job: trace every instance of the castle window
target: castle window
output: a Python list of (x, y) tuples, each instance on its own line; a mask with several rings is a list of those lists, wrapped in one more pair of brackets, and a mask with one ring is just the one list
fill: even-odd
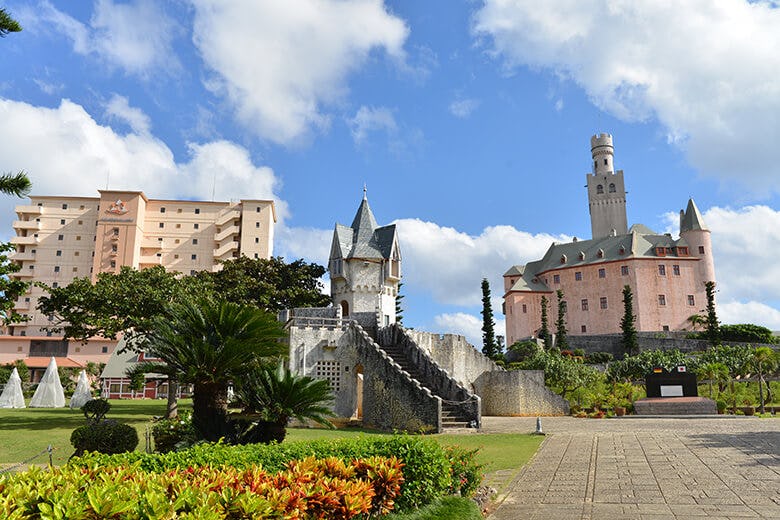
[(333, 392), (337, 392), (340, 390), (341, 374), (341, 363), (338, 361), (318, 361), (315, 366), (314, 377), (318, 379), (323, 379), (328, 381), (330, 387)]
[(608, 191), (609, 189), (609, 193), (615, 193), (616, 191), (616, 187), (614, 183), (610, 183), (609, 186)]
[(582, 260), (586, 259), (585, 258), (585, 253), (581, 251), (580, 251), (579, 255), (579, 259)]
[(581, 281), (582, 279), (582, 272), (578, 271), (579, 272), (575, 272), (575, 280), (577, 281)]
[(666, 276), (666, 274), (665, 265), (658, 265), (658, 274), (661, 276)]
[(687, 256), (689, 255), (689, 251), (687, 247), (677, 247), (677, 252), (678, 256)]
[(621, 245), (619, 249), (619, 254), (621, 255), (625, 254), (625, 247)]
[(678, 265), (673, 265), (673, 275), (676, 276), (680, 276), (680, 266)]
[(605, 166), (608, 165), (608, 159), (605, 158), (603, 161), (604, 161), (604, 164)]
[(581, 305), (582, 311), (588, 311), (588, 300), (586, 299), (582, 299), (581, 301)]
[(567, 256), (565, 255), (561, 255), (560, 259), (560, 263), (563, 264), (565, 264), (567, 260)]
[(528, 305), (524, 304), (522, 306), (522, 311), (523, 313), (527, 313), (527, 306)]
[(597, 161), (594, 160), (594, 170), (596, 169), (598, 165)]
[(704, 246), (699, 246), (698, 248), (699, 254), (705, 254), (705, 250)]
[(670, 330), (670, 329), (669, 325), (663, 325), (662, 328), (663, 331), (666, 332)]
[(694, 295), (688, 295), (687, 297), (688, 305), (691, 306), (695, 306), (695, 299)]
[(658, 296), (658, 302), (659, 306), (665, 306), (666, 304), (666, 302), (665, 295), (661, 294), (659, 295)]
[(665, 253), (666, 251), (664, 247), (656, 247), (656, 252), (657, 256), (665, 256)]
[(587, 332), (587, 328), (586, 325), (582, 325), (581, 327), (581, 331), (582, 333), (586, 333)]
[(597, 188), (596, 190), (597, 194), (603, 194), (604, 192), (603, 185), (599, 184), (598, 186), (597, 184)]
[(110, 266), (111, 268), (115, 268), (116, 266), (116, 261), (112, 260), (111, 262), (110, 260)]
[(564, 313), (567, 312), (568, 307), (567, 306), (567, 301), (563, 300), (562, 302), (561, 300), (561, 305)]
[(112, 227), (112, 232), (114, 236), (118, 236), (120, 231), (118, 227), (114, 227), (113, 229)]
[(600, 308), (603, 309), (607, 309), (608, 307), (608, 301), (607, 297), (600, 297)]
[(554, 284), (559, 284), (560, 282), (560, 275), (556, 274), (553, 275), (553, 280)]
[(601, 268), (598, 270), (598, 274), (599, 278), (606, 278), (606, 272), (605, 268)]
[(599, 249), (597, 253), (598, 258), (603, 258), (604, 256), (604, 251), (603, 249)]
[(628, 266), (621, 266), (621, 275), (624, 276), (628, 276), (629, 272), (629, 270)]

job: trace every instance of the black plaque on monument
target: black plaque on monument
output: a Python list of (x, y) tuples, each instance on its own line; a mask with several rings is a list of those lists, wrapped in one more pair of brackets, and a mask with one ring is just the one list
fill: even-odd
[(697, 379), (695, 374), (687, 371), (685, 366), (680, 366), (670, 372), (662, 368), (654, 368), (652, 373), (646, 375), (646, 392), (648, 398), (659, 397), (698, 397)]

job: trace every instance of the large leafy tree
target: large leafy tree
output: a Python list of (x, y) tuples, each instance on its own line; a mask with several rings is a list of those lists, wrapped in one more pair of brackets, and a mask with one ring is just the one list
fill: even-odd
[[(238, 382), (260, 367), (260, 362), (265, 358), (283, 356), (286, 352), (286, 345), (278, 340), (285, 336), (282, 324), (271, 314), (252, 306), (239, 304), (224, 300), (215, 301), (207, 299), (192, 300), (186, 299), (182, 302), (168, 305), (164, 313), (152, 320), (145, 350), (148, 356), (158, 358), (166, 370), (177, 373), (179, 382), (193, 384), (193, 423), (206, 440), (213, 441), (232, 434), (227, 417), (227, 388), (231, 381)], [(155, 367), (149, 364), (148, 369), (153, 371)]]
[(0, 8), (0, 37), (4, 37), (8, 34), (12, 32), (20, 32), (22, 29), (21, 25), (13, 18), (8, 13), (4, 8)]
[(481, 283), (483, 308), (481, 312), (483, 319), (483, 324), (482, 328), (483, 336), (483, 342), (482, 353), (492, 359), (496, 358), (500, 353), (496, 341), (494, 328), (495, 324), (493, 316), (489, 283), (487, 279), (483, 279)]
[(636, 326), (635, 327), (636, 317), (633, 308), (633, 294), (629, 285), (625, 285), (623, 289), (623, 294), (624, 314), (621, 320), (620, 324), (622, 332), (622, 342), (624, 351), (628, 355), (633, 355), (638, 353), (639, 349)]
[(211, 287), (214, 292), (224, 298), (234, 302), (250, 305), (272, 312), (298, 307), (313, 307), (328, 306), (331, 297), (322, 293), (323, 287), (320, 278), (325, 274), (325, 268), (315, 263), (307, 263), (300, 259), (287, 264), (282, 257), (273, 257), (269, 259), (253, 259), (244, 256), (224, 262), (220, 271), (216, 272), (203, 271), (193, 276)]
[(709, 362), (700, 366), (697, 371), (697, 375), (700, 379), (708, 381), (709, 397), (713, 399), (713, 384), (717, 383), (720, 391), (723, 382), (728, 380), (729, 374), (729, 370), (727, 366), (720, 362)]
[(765, 414), (764, 383), (764, 377), (766, 373), (774, 369), (777, 364), (777, 356), (771, 347), (762, 346), (757, 348), (753, 351), (752, 364), (755, 368), (758, 374), (758, 381), (760, 405), (760, 412)]
[(191, 277), (177, 278), (175, 273), (168, 272), (161, 266), (140, 270), (125, 266), (117, 273), (100, 273), (94, 283), (87, 277), (74, 279), (68, 286), (54, 288), (42, 285), (49, 295), (39, 298), (38, 308), (43, 314), (55, 315), (55, 324), (49, 330), (62, 333), (64, 337), (84, 341), (95, 336), (114, 339), (125, 332), (128, 343), (140, 349), (146, 336), (152, 329), (156, 318), (164, 314), (168, 304), (187, 295), (205, 295), (209, 289)]

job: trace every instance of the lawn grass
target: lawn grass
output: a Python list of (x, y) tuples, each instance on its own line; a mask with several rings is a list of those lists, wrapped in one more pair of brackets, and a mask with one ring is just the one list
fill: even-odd
[[(80, 410), (60, 409), (21, 409), (0, 409), (0, 465), (5, 466), (23, 461), (42, 452), (51, 444), (54, 449), (53, 461), (55, 465), (63, 465), (74, 451), (70, 443), (71, 431), (84, 424), (84, 417)], [(539, 447), (542, 437), (523, 434), (440, 434), (428, 436), (444, 445), (458, 445), (467, 449), (480, 449), (477, 459), (487, 473), (505, 469), (519, 468), (525, 464)], [(165, 400), (111, 400), (111, 409), (108, 418), (133, 425), (137, 429), (140, 441), (137, 449), (144, 450), (144, 432), (152, 416), (161, 416), (165, 410)], [(357, 437), (383, 436), (390, 434), (357, 428), (345, 428), (337, 430), (314, 428), (289, 428), (286, 442)], [(35, 464), (47, 464), (48, 456), (35, 459)], [(180, 409), (190, 406), (191, 400), (181, 400)]]
[(403, 514), (401, 513), (392, 514), (382, 517), (391, 520), (481, 520), (483, 517), (479, 509), (475, 503), (469, 499), (460, 497), (444, 497), (415, 511)]

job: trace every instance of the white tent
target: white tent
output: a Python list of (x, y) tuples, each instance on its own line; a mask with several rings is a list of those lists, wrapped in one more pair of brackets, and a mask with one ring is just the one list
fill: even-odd
[(56, 362), (53, 356), (29, 404), (29, 407), (52, 408), (60, 408), (65, 407), (65, 400), (64, 391), (59, 376)]
[(21, 380), (16, 367), (15, 367), (10, 376), (0, 397), (0, 408), (25, 408), (25, 403), (21, 385)]
[(79, 376), (76, 388), (70, 400), (70, 409), (79, 409), (87, 402), (93, 399), (88, 379), (85, 370), (81, 370)]

